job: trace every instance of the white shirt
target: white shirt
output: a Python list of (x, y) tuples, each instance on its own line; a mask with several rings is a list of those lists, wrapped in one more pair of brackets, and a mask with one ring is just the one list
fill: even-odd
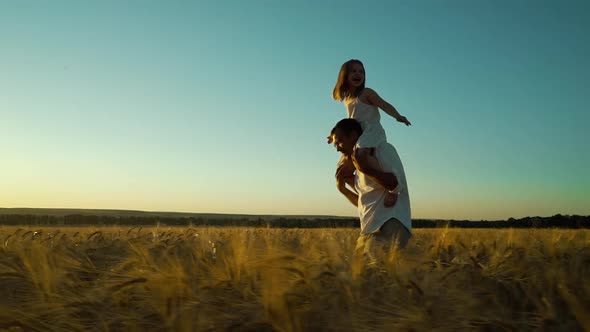
[(385, 207), (384, 200), (386, 193), (386, 189), (361, 172), (357, 171), (355, 178), (355, 188), (358, 194), (358, 210), (361, 226), (361, 235), (368, 234), (378, 231), (381, 226), (387, 221), (392, 218), (398, 219), (408, 230), (411, 234), (412, 229), (411, 224), (411, 213), (408, 187), (403, 166), (395, 148), (387, 142), (384, 142), (375, 148), (376, 157), (381, 167), (383, 172), (394, 174), (398, 181), (398, 186), (402, 186), (394, 207)]

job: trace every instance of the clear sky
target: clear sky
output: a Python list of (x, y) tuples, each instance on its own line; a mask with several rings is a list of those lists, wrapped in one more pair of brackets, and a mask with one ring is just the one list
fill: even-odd
[(330, 98), (340, 65), (353, 57), (365, 63), (366, 83), (414, 124), (408, 128), (382, 113), (382, 124), (405, 165), (414, 218), (497, 219), (552, 214), (590, 214), (590, 112), (590, 1), (424, 1), (258, 1), (116, 1), (0, 1), (0, 207), (100, 208), (219, 213), (356, 215), (356, 209), (335, 189), (334, 174), (338, 153), (324, 140), (333, 125), (347, 114), (343, 105)]

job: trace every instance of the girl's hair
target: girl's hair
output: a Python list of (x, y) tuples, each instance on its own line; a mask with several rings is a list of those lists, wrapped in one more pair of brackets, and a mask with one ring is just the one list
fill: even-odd
[(351, 59), (343, 64), (341, 67), (336, 84), (333, 90), (333, 99), (341, 101), (348, 97), (357, 97), (359, 93), (363, 90), (365, 86), (365, 82), (363, 81), (362, 85), (358, 87), (355, 91), (349, 91), (348, 81), (347, 79), (350, 72), (354, 64), (358, 64), (362, 66), (364, 72), (364, 67), (363, 63), (359, 60), (355, 59)]

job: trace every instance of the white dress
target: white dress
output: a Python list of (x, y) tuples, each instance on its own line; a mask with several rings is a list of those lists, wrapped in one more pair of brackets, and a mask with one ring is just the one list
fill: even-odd
[(360, 122), (363, 132), (359, 138), (356, 145), (357, 148), (365, 148), (376, 147), (387, 141), (385, 132), (380, 122), (380, 115), (378, 107), (364, 103), (357, 98), (351, 100), (347, 103), (345, 103), (349, 118), (353, 118)]

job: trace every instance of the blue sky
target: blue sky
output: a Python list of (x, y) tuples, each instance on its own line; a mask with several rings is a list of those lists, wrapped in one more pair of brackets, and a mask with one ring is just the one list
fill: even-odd
[(343, 106), (330, 98), (340, 65), (353, 57), (365, 63), (367, 83), (414, 124), (407, 128), (384, 114), (381, 122), (403, 161), (409, 184), (414, 218), (499, 219), (531, 215), (590, 214), (589, 106), (590, 102), (590, 5), (584, 1), (254, 1), (5, 1), (0, 3), (0, 123), (2, 158), (0, 178), (0, 207), (103, 208), (222, 213), (355, 215), (355, 209), (336, 189), (333, 176), (338, 155), (324, 138), (335, 123), (347, 115)]

